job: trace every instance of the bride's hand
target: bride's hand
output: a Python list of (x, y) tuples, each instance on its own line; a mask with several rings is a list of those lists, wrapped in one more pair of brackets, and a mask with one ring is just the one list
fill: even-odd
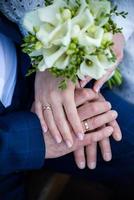
[[(46, 132), (48, 127), (50, 132), (56, 141), (57, 143), (61, 143), (63, 139), (64, 140), (69, 148), (73, 145), (73, 140), (70, 129), (69, 124), (70, 124), (76, 136), (81, 140), (83, 139), (84, 135), (83, 128), (77, 112), (77, 110), (74, 97), (75, 85), (70, 81), (66, 90), (63, 91), (58, 88), (60, 80), (60, 79), (56, 78), (47, 71), (43, 72), (37, 72), (35, 82), (35, 111), (39, 118), (44, 132)], [(88, 99), (88, 94), (87, 96), (87, 101)]]
[[(124, 43), (124, 38), (123, 34), (119, 33), (118, 33), (114, 35), (113, 38), (113, 42), (114, 44), (112, 48), (114, 53), (115, 53), (117, 60), (115, 64), (112, 68), (108, 70), (106, 74), (99, 80), (96, 81), (93, 87), (93, 89), (95, 92), (99, 92), (101, 88), (110, 77), (113, 73), (115, 69), (122, 60), (123, 58), (123, 53), (124, 45), (125, 41)], [(80, 81), (80, 86), (83, 87), (92, 79), (89, 77), (87, 77), (84, 81)]]

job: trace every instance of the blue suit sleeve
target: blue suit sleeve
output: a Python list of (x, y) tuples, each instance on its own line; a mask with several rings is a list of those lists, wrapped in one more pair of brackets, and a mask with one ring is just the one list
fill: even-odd
[(18, 171), (28, 170), (33, 169), (37, 169), (41, 168), (44, 164), (45, 154), (45, 145), (41, 128), (40, 123), (36, 115), (32, 113), (28, 112), (17, 112), (15, 113), (8, 114), (6, 115), (0, 116), (0, 175), (4, 175)]

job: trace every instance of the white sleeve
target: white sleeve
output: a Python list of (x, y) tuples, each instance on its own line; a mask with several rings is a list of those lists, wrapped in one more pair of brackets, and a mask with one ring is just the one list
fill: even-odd
[(25, 14), (30, 11), (35, 10), (36, 8), (44, 6), (44, 2), (46, 1), (42, 0), (10, 0), (4, 1), (6, 0), (0, 0), (0, 11), (10, 20), (18, 24), (21, 31), (25, 36), (26, 32), (26, 31), (23, 26), (23, 21), (22, 23)]
[(116, 22), (118, 26), (123, 28), (123, 32), (126, 42), (133, 33), (134, 31), (134, 0), (113, 0), (113, 1), (117, 6), (118, 4), (118, 9), (119, 11), (123, 11), (128, 12), (128, 14), (126, 18), (127, 19), (125, 19), (121, 17), (114, 17), (114, 21)]

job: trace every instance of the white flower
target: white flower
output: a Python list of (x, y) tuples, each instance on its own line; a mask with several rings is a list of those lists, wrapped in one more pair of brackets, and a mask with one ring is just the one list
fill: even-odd
[(78, 74), (79, 78), (85, 79), (83, 78), (86, 76), (88, 76), (92, 77), (92, 78), (97, 80), (101, 78), (106, 72), (105, 65), (104, 67), (103, 63), (101, 63), (97, 57), (98, 56), (87, 56), (83, 62), (80, 66), (80, 71), (79, 69)]
[(63, 54), (55, 63), (54, 67), (58, 68), (59, 69), (64, 69), (69, 65), (70, 57), (65, 54)]
[(81, 45), (88, 46), (94, 46), (99, 47), (101, 44), (104, 32), (105, 31), (101, 28), (98, 28), (94, 34), (94, 37), (91, 36), (88, 32), (84, 34), (80, 34), (79, 38), (79, 42)]
[(51, 27), (47, 30), (45, 29), (45, 25), (42, 24), (40, 27), (40, 28), (36, 35), (39, 40), (43, 43), (46, 48), (51, 47), (53, 45), (61, 45), (68, 46), (70, 42), (71, 38), (71, 22), (69, 19), (68, 21), (61, 25), (60, 23), (56, 28), (51, 28)]
[(72, 19), (72, 24), (75, 25), (77, 24), (77, 26), (78, 24), (82, 32), (84, 32), (92, 25), (94, 21), (93, 17), (90, 12), (89, 9), (85, 8), (86, 9), (82, 11), (84, 12), (80, 12), (77, 16)]
[(61, 47), (60, 49), (53, 54), (49, 56), (45, 59), (45, 62), (46, 64), (49, 68), (54, 66), (55, 62), (65, 53), (67, 49), (65, 47)]
[(59, 15), (57, 14), (60, 14), (60, 10), (61, 8), (66, 6), (66, 5), (65, 1), (61, 0), (55, 0), (53, 4), (49, 6), (38, 9), (38, 15), (41, 21), (43, 22), (52, 24), (53, 26), (57, 26), (59, 22), (59, 17), (58, 17)]
[(110, 14), (111, 9), (111, 5), (110, 1), (105, 0), (101, 1), (95, 0), (88, 0), (89, 2), (89, 8), (92, 12), (94, 17), (96, 20), (97, 25), (102, 27), (105, 23), (106, 24), (109, 18), (108, 19), (107, 14)]
[[(96, 48), (103, 47), (101, 46), (107, 42), (111, 42), (113, 37), (111, 33), (105, 33), (103, 26), (107, 23), (108, 19), (108, 14), (110, 14), (111, 5), (108, 0), (98, 1), (100, 0), (79, 0), (80, 4), (79, 8), (77, 10), (77, 5), (75, 0), (66, 1), (64, 0), (54, 0), (54, 3), (50, 6), (39, 8), (35, 11), (29, 12), (25, 15), (23, 23), (28, 32), (35, 34), (41, 45), (40, 49), (35, 50), (29, 55), (32, 57), (43, 56), (43, 58), (38, 65), (38, 69), (41, 71), (54, 67), (58, 69), (65, 69), (70, 66), (71, 55), (66, 52), (69, 51), (74, 54), (77, 52), (85, 53), (85, 55), (81, 54), (84, 61), (80, 63), (77, 75), (80, 79), (84, 79), (85, 76), (89, 76), (96, 80), (101, 78), (105, 74), (109, 68), (113, 66), (113, 62), (109, 61), (106, 55), (112, 57), (111, 51), (107, 48), (103, 55), (98, 54), (97, 56), (90, 54), (95, 52)], [(71, 49), (71, 44), (75, 47)], [(33, 31), (36, 29), (36, 32)]]
[(38, 16), (38, 10), (34, 11), (32, 11), (27, 13), (24, 18), (23, 21), (23, 25), (27, 31), (33, 34), (34, 34), (34, 27), (39, 28), (42, 22), (40, 20)]

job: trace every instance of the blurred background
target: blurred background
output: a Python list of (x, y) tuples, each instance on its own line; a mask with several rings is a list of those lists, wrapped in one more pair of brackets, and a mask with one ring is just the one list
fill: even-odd
[(126, 176), (126, 182), (122, 183), (122, 181), (120, 184), (115, 182), (95, 182), (85, 179), (72, 176), (65, 174), (56, 173), (51, 171), (47, 171), (42, 170), (38, 171), (33, 171), (29, 173), (28, 173), (26, 181), (27, 183), (27, 188), (29, 199), (30, 200), (90, 200), (88, 199), (95, 200), (124, 200), (122, 199), (130, 200), (134, 200), (134, 182), (132, 178), (131, 182)]

